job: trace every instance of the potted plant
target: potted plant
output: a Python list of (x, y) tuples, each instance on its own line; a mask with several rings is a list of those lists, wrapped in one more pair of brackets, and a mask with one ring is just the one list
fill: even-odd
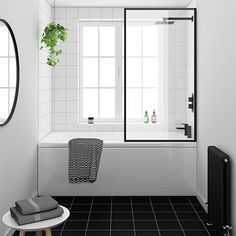
[(68, 29), (61, 25), (54, 22), (51, 22), (46, 26), (42, 35), (41, 43), (42, 45), (39, 49), (48, 48), (49, 56), (48, 54), (47, 60), (47, 64), (50, 66), (55, 67), (59, 61), (58, 56), (58, 55), (62, 53), (62, 50), (58, 48), (60, 41), (65, 41), (67, 37), (68, 31)]

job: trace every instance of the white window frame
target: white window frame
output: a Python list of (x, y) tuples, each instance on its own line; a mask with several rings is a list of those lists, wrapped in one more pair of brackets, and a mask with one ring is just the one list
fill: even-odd
[[(104, 89), (115, 88), (115, 118), (95, 118), (96, 123), (116, 123), (123, 122), (122, 115), (122, 76), (122, 32), (123, 22), (119, 21), (79, 21), (79, 84), (79, 123), (83, 123), (87, 122), (87, 118), (83, 118), (83, 89), (90, 89), (88, 88), (94, 89), (98, 89), (98, 100), (99, 98), (99, 89)], [(115, 26), (115, 41), (116, 39), (115, 46), (115, 87), (99, 87), (99, 61), (98, 64), (98, 87), (83, 87), (83, 58), (99, 58), (114, 58), (113, 56), (100, 56), (98, 52), (98, 56), (94, 56), (83, 57), (83, 27), (87, 27), (89, 26)], [(98, 51), (99, 49), (99, 33), (98, 35)], [(99, 99), (98, 102), (98, 114), (99, 116)]]

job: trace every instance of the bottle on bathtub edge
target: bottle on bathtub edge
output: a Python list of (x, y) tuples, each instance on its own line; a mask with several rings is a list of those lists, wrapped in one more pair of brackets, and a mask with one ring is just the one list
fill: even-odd
[(146, 109), (144, 116), (144, 123), (149, 123), (149, 116), (147, 111)]
[(151, 117), (151, 121), (152, 123), (156, 123), (157, 121), (157, 116), (155, 112), (155, 108), (153, 111), (153, 113)]

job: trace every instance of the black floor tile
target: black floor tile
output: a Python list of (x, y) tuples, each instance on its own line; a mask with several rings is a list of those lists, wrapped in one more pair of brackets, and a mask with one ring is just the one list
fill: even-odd
[(88, 220), (89, 212), (70, 212), (70, 218), (69, 216), (68, 220)]
[(193, 205), (194, 209), (198, 212), (205, 212), (204, 208), (199, 204), (197, 205)]
[(135, 229), (138, 230), (157, 230), (157, 226), (155, 221), (135, 221)]
[(178, 221), (157, 221), (159, 229), (162, 230), (177, 230), (175, 231), (181, 230), (181, 227)]
[(209, 231), (210, 235), (211, 236), (223, 236), (224, 234), (218, 231), (212, 230)]
[(111, 209), (111, 205), (93, 205), (92, 207), (92, 211), (104, 211), (102, 212), (106, 211), (110, 211)]
[(117, 197), (113, 197), (112, 202), (114, 204), (131, 204), (130, 199), (130, 197), (123, 196), (119, 196)]
[[(61, 231), (52, 231), (52, 235), (55, 236), (60, 236), (61, 235)], [(29, 235), (27, 231), (26, 236), (30, 236), (30, 233)], [(43, 235), (47, 235), (43, 232), (42, 231)], [(36, 234), (35, 234), (36, 236), (38, 235)], [(34, 235), (33, 233), (32, 236)]]
[(189, 211), (187, 212), (191, 211), (194, 212), (194, 210), (192, 206), (190, 205), (173, 205), (174, 208), (176, 212), (181, 211)]
[(57, 226), (52, 228), (53, 231), (61, 231), (63, 227), (64, 223), (61, 223), (61, 224)]
[(184, 236), (184, 233), (181, 231), (160, 231), (161, 235), (162, 236)]
[(133, 220), (132, 216), (132, 212), (120, 212), (116, 211), (118, 212), (112, 212), (112, 220), (121, 220), (125, 221), (123, 220), (128, 220), (132, 221)]
[(112, 205), (112, 211), (128, 211), (128, 212), (132, 210), (131, 205), (125, 204), (127, 205), (123, 205), (119, 204), (120, 205)]
[(156, 219), (160, 221), (165, 220), (171, 221), (173, 220), (177, 221), (177, 218), (174, 212), (155, 212)]
[(90, 211), (91, 205), (80, 204), (76, 205), (73, 204), (71, 209), (72, 213), (74, 211)]
[(135, 205), (139, 204), (140, 205), (145, 205), (143, 204), (148, 205), (150, 204), (150, 202), (149, 197), (140, 197), (136, 196), (138, 197), (132, 197), (132, 204)]
[(111, 234), (111, 236), (134, 236), (134, 231), (112, 231)]
[(73, 200), (73, 197), (61, 196), (57, 196), (55, 197), (56, 196), (52, 197), (57, 201), (58, 201), (58, 203), (62, 205), (65, 204), (71, 204)]
[(128, 230), (132, 231), (133, 229), (133, 221), (112, 221), (112, 230)]
[(153, 207), (154, 211), (158, 212), (169, 211), (169, 212), (173, 211), (173, 209), (171, 205), (153, 205)]
[(157, 231), (136, 231), (136, 236), (160, 236), (159, 232)]
[(155, 218), (153, 212), (135, 212), (133, 213), (134, 215), (134, 220), (144, 220), (155, 221)]
[(66, 230), (78, 231), (81, 230), (81, 231), (86, 229), (87, 221), (67, 221), (64, 228)]
[(151, 205), (133, 205), (133, 211), (152, 211), (152, 209)]
[(167, 197), (151, 197), (151, 200), (152, 204), (170, 204), (169, 198)]
[(187, 197), (182, 197), (176, 196), (178, 197), (170, 197), (170, 200), (172, 204), (190, 204), (190, 202)]
[(209, 221), (208, 220), (208, 216), (206, 212), (199, 212), (197, 213), (201, 220), (205, 222)]
[(75, 197), (74, 202), (74, 204), (91, 204), (92, 200), (92, 197), (82, 196), (80, 197)]
[(86, 236), (109, 236), (110, 235), (110, 231), (87, 231)]
[(194, 212), (182, 212), (178, 211), (177, 213), (176, 211), (177, 217), (178, 215), (179, 220), (192, 220), (190, 221), (197, 220), (198, 222), (199, 218), (198, 215)]
[(196, 197), (194, 196), (189, 196), (188, 198), (192, 204), (200, 204)]
[(105, 205), (106, 204), (110, 205), (111, 203), (111, 197), (94, 197), (93, 202), (94, 205), (99, 204)]
[(89, 221), (88, 228), (88, 230), (110, 230), (110, 221)]
[(183, 229), (186, 230), (205, 230), (205, 229), (202, 223), (200, 222), (202, 221), (180, 221), (181, 224)]
[[(72, 230), (66, 231), (64, 229), (61, 235), (62, 236), (85, 236), (85, 231), (70, 231)], [(54, 232), (52, 235), (54, 236)]]
[(185, 235), (188, 236), (209, 236), (208, 232), (206, 231), (185, 231)]
[(91, 212), (90, 216), (90, 220), (103, 220), (107, 221), (105, 220), (110, 220), (111, 214), (110, 212), (101, 212), (97, 211), (95, 212)]

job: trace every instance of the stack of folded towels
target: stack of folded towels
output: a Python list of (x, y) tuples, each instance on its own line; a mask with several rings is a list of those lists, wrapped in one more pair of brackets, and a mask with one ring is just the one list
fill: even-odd
[(63, 210), (58, 204), (58, 202), (51, 197), (49, 196), (42, 196), (40, 197), (35, 197), (32, 199), (28, 199), (17, 201), (15, 203), (15, 207), (10, 208), (10, 212), (12, 217), (18, 224), (18, 225), (22, 225), (36, 222), (50, 219), (58, 217), (62, 215), (63, 214)]

